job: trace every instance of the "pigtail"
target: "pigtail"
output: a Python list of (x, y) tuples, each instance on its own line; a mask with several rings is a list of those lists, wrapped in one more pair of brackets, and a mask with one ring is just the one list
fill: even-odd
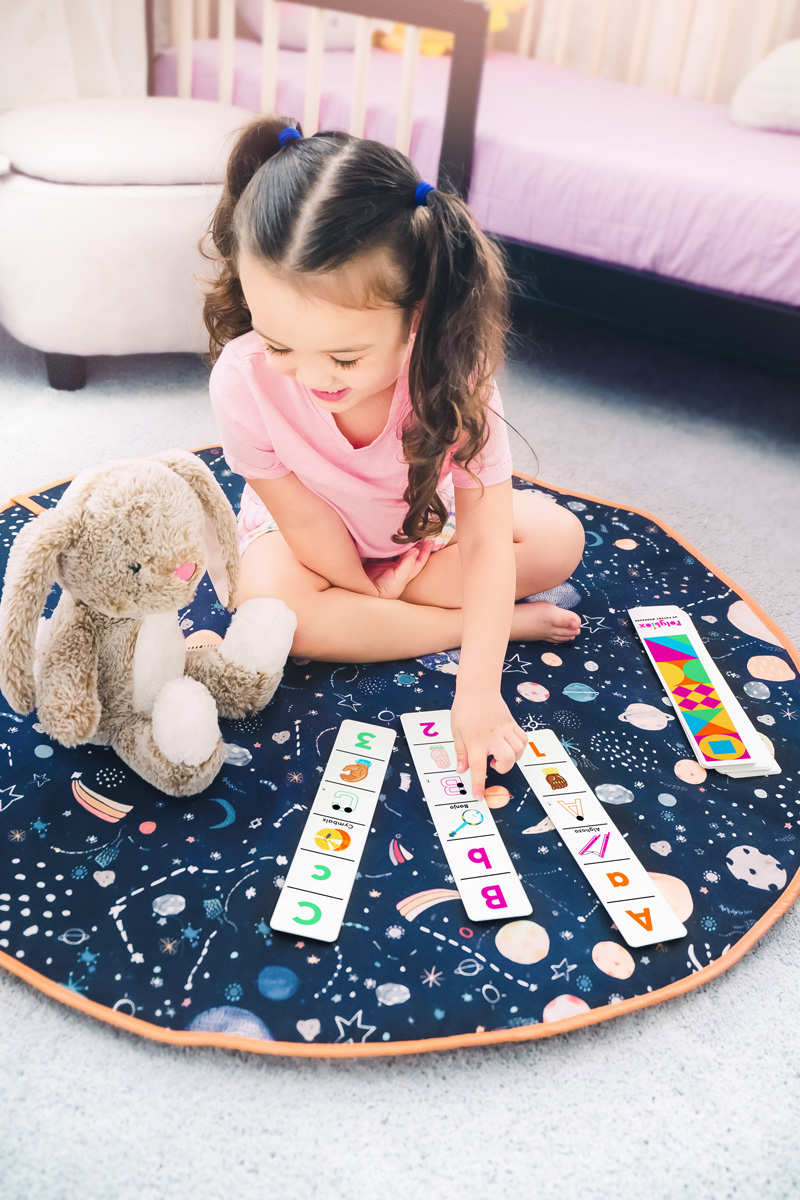
[[(210, 365), (215, 364), (225, 343), (251, 330), (251, 315), (242, 291), (235, 262), (239, 242), (234, 227), (234, 216), (238, 204), (256, 173), (281, 149), (278, 132), (290, 125), (302, 133), (301, 125), (292, 118), (270, 115), (259, 116), (240, 129), (228, 159), (225, 183), (209, 229), (205, 231), (198, 244), (202, 257), (216, 264), (219, 270), (214, 278), (194, 276), (198, 283), (210, 285), (209, 290), (204, 292), (203, 319), (209, 334)], [(204, 242), (209, 235), (215, 252), (205, 253)]]
[(297, 289), (355, 309), (392, 305), (401, 315), (401, 339), (407, 342), (415, 313), (421, 315), (409, 364), (409, 387), (412, 411), (402, 430), (403, 455), (408, 464), (407, 513), (393, 541), (400, 545), (439, 533), (448, 517), (437, 489), (448, 453), (455, 444), (454, 462), (476, 477), (470, 465), (483, 451), (489, 436), (486, 408), (495, 371), (504, 361), (510, 328), (510, 276), (501, 246), (479, 228), (467, 203), (449, 186), (429, 191), (425, 205), (414, 204), (420, 174), (410, 159), (395, 148), (339, 130), (320, 130), (310, 138), (289, 139), (282, 149), (277, 136), (286, 125), (301, 128), (290, 118), (261, 114), (240, 130), (228, 163), (225, 185), (209, 231), (217, 254), (202, 256), (218, 261), (218, 274), (205, 297), (203, 316), (209, 333), (212, 366), (227, 342), (250, 331), (252, 324), (237, 272), (239, 253), (247, 252)]
[(469, 464), (483, 451), (489, 436), (486, 406), (496, 368), (504, 362), (506, 338), (511, 327), (509, 281), (502, 251), (478, 226), (466, 202), (456, 193), (440, 189), (428, 193), (426, 241), (423, 261), (429, 264), (422, 311), (408, 372), (412, 413), (403, 430), (403, 454), (409, 465), (408, 484), (404, 497), (409, 510), (394, 541), (403, 544), (440, 533), (448, 515), (437, 491), (445, 459), (454, 442), (459, 444), (453, 460), (477, 478)]

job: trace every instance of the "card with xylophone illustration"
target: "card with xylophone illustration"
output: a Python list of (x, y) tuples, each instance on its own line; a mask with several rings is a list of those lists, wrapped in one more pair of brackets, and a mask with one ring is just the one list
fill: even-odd
[(753, 776), (779, 773), (780, 768), (713, 661), (689, 615), (677, 606), (656, 605), (628, 609), (635, 629), (671, 701), (697, 759), (705, 768), (736, 776)]
[(385, 727), (347, 719), (341, 724), (303, 831), (270, 922), (271, 929), (329, 942), (338, 937), (387, 768), (396, 734)]
[(415, 766), (435, 827), (469, 919), (474, 922), (531, 915), (532, 908), (485, 800), (476, 801), (472, 793), (470, 770), (456, 772), (457, 758), (451, 729), (449, 709), (429, 712), (402, 714), (401, 720)]
[(567, 753), (554, 730), (535, 730), (517, 765), (608, 914), (629, 946), (636, 948), (685, 936), (687, 931), (668, 904)]

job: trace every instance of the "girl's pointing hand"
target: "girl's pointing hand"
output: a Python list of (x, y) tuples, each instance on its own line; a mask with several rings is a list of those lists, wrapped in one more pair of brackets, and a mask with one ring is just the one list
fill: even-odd
[(473, 794), (476, 801), (484, 798), (485, 783), (488, 757), (492, 768), (503, 774), (509, 771), (523, 754), (527, 741), (526, 734), (514, 719), (507, 705), (500, 694), (464, 694), (457, 691), (451, 711), (451, 725), (457, 757), (457, 768), (460, 772), (470, 767)]

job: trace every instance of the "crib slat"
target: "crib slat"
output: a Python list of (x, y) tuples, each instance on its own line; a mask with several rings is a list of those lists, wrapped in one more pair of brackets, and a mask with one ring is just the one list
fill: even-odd
[(306, 67), (305, 102), (303, 125), (304, 136), (309, 137), (318, 131), (323, 57), (324, 31), (324, 10), (316, 7), (309, 7), (306, 54), (307, 58)]
[(262, 112), (277, 113), (278, 44), (279, 40), (279, 6), (277, 0), (263, 0), (262, 9), (262, 38), (260, 106)]
[(198, 39), (208, 39), (210, 36), (210, 0), (195, 0), (195, 34)]
[(704, 100), (710, 103), (714, 103), (717, 92), (722, 66), (731, 38), (735, 13), (734, 0), (723, 0), (722, 14), (709, 65), (709, 71), (703, 96)]
[(598, 21), (593, 45), (589, 70), (591, 75), (600, 75), (607, 36), (611, 6), (611, 0), (601, 0), (601, 5), (598, 17)]
[(219, 54), (218, 99), (221, 103), (231, 104), (233, 100), (235, 20), (236, 16), (235, 0), (219, 0), (218, 18), (219, 26)]
[(421, 36), (421, 27), (406, 24), (405, 29), (400, 86), (398, 118), (395, 140), (395, 147), (408, 156), (409, 151), (413, 119), (413, 94), (418, 65)]
[(544, 0), (544, 10), (537, 29), (535, 43), (533, 50), (533, 57), (538, 60), (548, 61), (548, 56), (545, 52), (547, 45), (547, 36), (550, 25), (548, 16), (551, 0)]
[(639, 0), (639, 4), (626, 76), (626, 83), (639, 86), (645, 56), (650, 36), (654, 12), (654, 0)]
[(683, 0), (680, 14), (676, 18), (673, 34), (671, 54), (668, 59), (665, 77), (665, 90), (670, 94), (676, 94), (678, 89), (688, 47), (690, 34), (694, 20), (696, 5), (696, 0)]
[(538, 14), (538, 0), (527, 0), (522, 19), (517, 50), (517, 54), (522, 57), (531, 57), (534, 31)]
[(557, 66), (563, 66), (568, 43), (572, 18), (572, 6), (573, 0), (560, 0), (558, 25), (557, 29), (554, 52), (552, 62)]
[(367, 17), (357, 17), (356, 22), (356, 35), (355, 42), (349, 128), (350, 134), (360, 138), (364, 136), (364, 129), (366, 106), (366, 96), (373, 26), (373, 22)]
[(193, 15), (192, 0), (173, 0), (171, 9), (173, 38), (177, 49), (178, 71), (178, 97), (183, 98), (191, 98), (192, 86), (192, 29)]

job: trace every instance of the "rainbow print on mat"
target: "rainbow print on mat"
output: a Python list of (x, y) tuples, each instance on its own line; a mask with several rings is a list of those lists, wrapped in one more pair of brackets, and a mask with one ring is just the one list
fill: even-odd
[(667, 636), (643, 636), (642, 639), (669, 693), (695, 738), (698, 748), (706, 761), (713, 764), (721, 760), (749, 760), (750, 756), (736, 729), (736, 725), (726, 709), (705, 669), (686, 634), (678, 633)]

